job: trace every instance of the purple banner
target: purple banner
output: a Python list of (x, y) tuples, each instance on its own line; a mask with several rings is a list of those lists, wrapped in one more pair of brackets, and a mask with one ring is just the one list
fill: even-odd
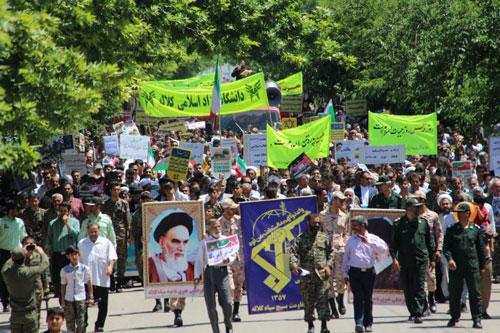
[(297, 236), (306, 230), (306, 216), (317, 213), (317, 200), (315, 196), (273, 200), (246, 202), (240, 203), (244, 248), (246, 280), (248, 292), (248, 308), (250, 314), (255, 314), (297, 310), (302, 309), (303, 305), (299, 287), (299, 278), (290, 272), (289, 263), (289, 252)]

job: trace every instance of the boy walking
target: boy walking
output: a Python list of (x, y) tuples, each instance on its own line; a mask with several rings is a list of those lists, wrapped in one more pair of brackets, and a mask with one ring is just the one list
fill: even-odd
[(61, 277), (61, 289), (62, 307), (65, 311), (67, 329), (72, 332), (81, 333), (85, 332), (84, 321), (86, 296), (85, 291), (85, 284), (87, 283), (90, 297), (89, 304), (93, 305), (93, 291), (89, 267), (83, 264), (78, 261), (79, 255), (79, 249), (75, 246), (71, 245), (66, 249), (65, 254), (70, 263), (62, 268), (60, 273)]

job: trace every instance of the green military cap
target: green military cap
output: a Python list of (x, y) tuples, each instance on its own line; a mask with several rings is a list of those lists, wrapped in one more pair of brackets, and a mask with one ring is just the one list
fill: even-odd
[(466, 203), (462, 203), (458, 205), (457, 206), (454, 210), (454, 212), (462, 212), (469, 211), (470, 213), (470, 208), (468, 204)]
[(414, 198), (410, 198), (406, 200), (406, 206), (409, 207), (418, 207), (423, 205), (424, 204), (419, 202)]
[(383, 175), (379, 177), (377, 183), (376, 181), (375, 185), (380, 185), (391, 182), (391, 180), (387, 175)]
[(23, 248), (19, 247), (15, 247), (11, 252), (11, 258), (14, 260), (19, 260), (25, 257), (26, 256), (26, 252)]

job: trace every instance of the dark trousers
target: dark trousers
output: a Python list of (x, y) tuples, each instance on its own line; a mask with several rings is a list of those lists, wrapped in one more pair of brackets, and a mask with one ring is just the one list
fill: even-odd
[(219, 267), (207, 266), (204, 273), (204, 297), (211, 325), (213, 333), (219, 333), (218, 318), (215, 299), (215, 293), (218, 293), (218, 301), (223, 310), (224, 322), (227, 329), (232, 327), (231, 317), (232, 313), (232, 302), (228, 271), (227, 266)]
[(450, 314), (453, 319), (457, 320), (460, 318), (461, 310), (461, 297), (464, 285), (464, 280), (465, 280), (469, 294), (469, 302), (472, 319), (481, 319), (481, 306), (480, 279), (479, 272), (458, 272), (449, 270), (449, 296)]
[(95, 301), (98, 302), (98, 314), (97, 319), (95, 323), (95, 327), (98, 328), (103, 328), (104, 326), (107, 315), (108, 309), (108, 302), (109, 288), (105, 287), (95, 286), (93, 286), (94, 296)]
[(400, 273), (400, 280), (402, 284), (404, 292), (406, 305), (411, 316), (422, 316), (425, 299), (426, 299), (425, 290), (426, 272), (428, 264), (427, 264), (410, 267), (406, 267), (402, 266)]
[(373, 323), (373, 314), (372, 316), (373, 303), (372, 299), (374, 284), (376, 276), (374, 268), (368, 269), (364, 271), (355, 268), (351, 268), (348, 273), (352, 292), (353, 292), (354, 317), (356, 325), (371, 326)]
[[(2, 304), (4, 307), (8, 305), (9, 305), (9, 293), (7, 289), (7, 287), (3, 279), (3, 275), (1, 273), (0, 275), (0, 295)], [(7, 260), (11, 257), (10, 252), (10, 251), (2, 249), (0, 249), (0, 271), (3, 267), (3, 266)]]
[(51, 257), (51, 280), (54, 287), (54, 293), (57, 298), (59, 298), (59, 302), (61, 303), (61, 279), (60, 272), (62, 268), (71, 262), (60, 252), (52, 252)]

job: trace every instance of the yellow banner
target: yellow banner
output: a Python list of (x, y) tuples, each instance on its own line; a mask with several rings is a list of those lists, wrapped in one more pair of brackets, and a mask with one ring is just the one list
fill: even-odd
[(280, 86), (280, 89), (283, 96), (289, 95), (293, 95), (302, 94), (303, 92), (303, 76), (302, 72), (299, 72), (277, 82)]

